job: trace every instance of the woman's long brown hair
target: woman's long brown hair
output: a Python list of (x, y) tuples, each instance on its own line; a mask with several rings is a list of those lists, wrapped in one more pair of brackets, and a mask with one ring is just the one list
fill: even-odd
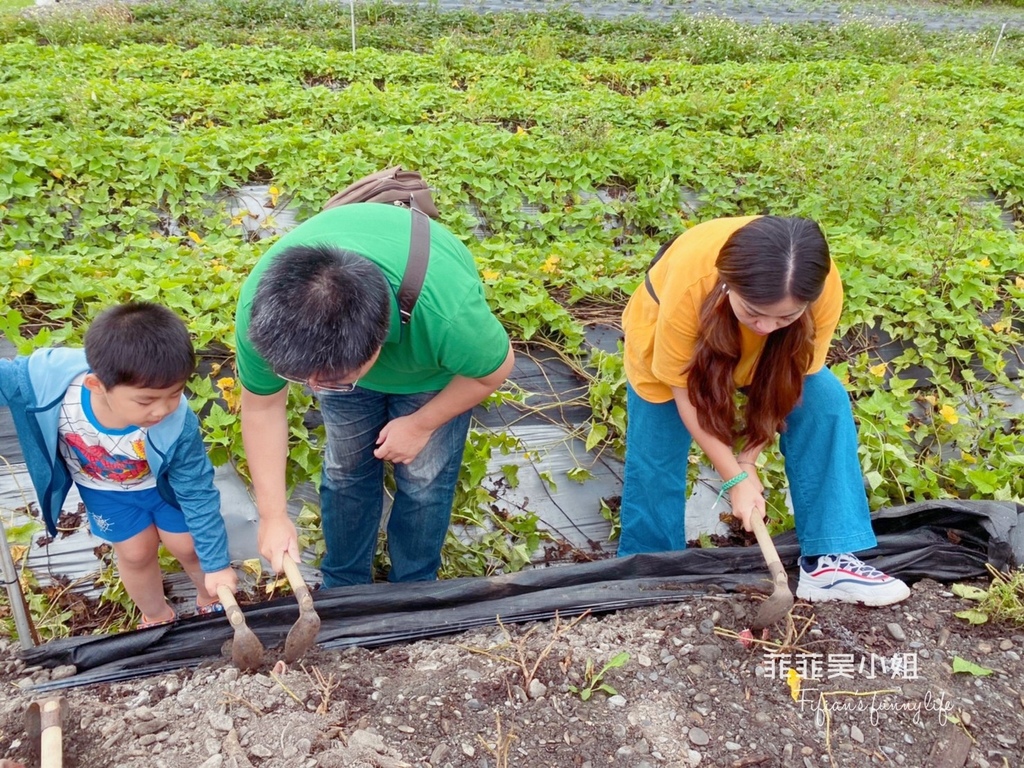
[(831, 265), (827, 243), (819, 225), (810, 219), (764, 216), (745, 225), (731, 235), (715, 260), (720, 281), (704, 300), (700, 313), (700, 332), (693, 358), (687, 366), (689, 395), (702, 428), (730, 446), (738, 440), (749, 447), (770, 442), (784, 427), (786, 418), (802, 396), (803, 381), (813, 359), (815, 325), (809, 309), (794, 322), (769, 334), (754, 373), (753, 380), (747, 391), (747, 404), (742, 425), (737, 425), (734, 372), (741, 355), (740, 327), (726, 294), (730, 289), (755, 306), (767, 306), (789, 299), (810, 304), (820, 296)]

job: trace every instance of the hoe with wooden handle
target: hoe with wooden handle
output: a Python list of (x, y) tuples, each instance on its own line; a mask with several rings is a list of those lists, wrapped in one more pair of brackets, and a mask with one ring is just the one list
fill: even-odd
[(300, 613), (299, 617), (290, 630), (286, 638), (284, 649), (284, 660), (288, 663), (292, 663), (302, 657), (315, 642), (321, 625), (321, 620), (314, 607), (310, 591), (303, 579), (296, 564), (289, 554), (285, 553), (283, 557), (284, 570), (299, 605)]
[(68, 708), (67, 702), (62, 696), (38, 702), (31, 702), (26, 715), (26, 730), (33, 739), (40, 738), (40, 768), (63, 768), (63, 727), (67, 716)]
[(789, 613), (794, 603), (794, 597), (790, 589), (787, 575), (782, 565), (773, 542), (765, 526), (764, 520), (755, 513), (750, 516), (751, 525), (773, 581), (774, 589), (771, 595), (761, 603), (757, 614), (751, 625), (751, 630), (761, 630), (785, 618)]
[(221, 585), (217, 591), (218, 597), (224, 607), (228, 619), (234, 631), (234, 636), (232, 644), (232, 662), (240, 669), (244, 671), (253, 671), (259, 668), (263, 660), (264, 648), (261, 642), (247, 625), (244, 615), (238, 605), (234, 595), (228, 587)]

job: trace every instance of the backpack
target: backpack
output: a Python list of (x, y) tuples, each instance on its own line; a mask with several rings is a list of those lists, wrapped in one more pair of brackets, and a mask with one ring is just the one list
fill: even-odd
[(432, 199), (430, 188), (419, 173), (396, 166), (363, 177), (331, 197), (324, 206), (323, 211), (345, 204), (371, 202), (398, 205), (412, 210), (412, 229), (408, 260), (398, 294), (399, 311), (403, 325), (408, 324), (423, 284), (429, 260), (430, 250), (430, 238), (428, 217), (436, 219), (439, 213)]
[(646, 288), (649, 294), (656, 303), (660, 305), (660, 301), (657, 295), (649, 276), (651, 270), (664, 255), (673, 243), (681, 236), (677, 234), (661, 246), (655, 255), (649, 263), (645, 271), (644, 280)]

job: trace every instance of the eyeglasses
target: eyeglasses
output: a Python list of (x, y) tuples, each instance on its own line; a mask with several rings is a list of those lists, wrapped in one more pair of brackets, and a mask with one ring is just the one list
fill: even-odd
[(334, 393), (345, 394), (353, 392), (356, 388), (358, 380), (350, 382), (318, 382), (314, 384), (309, 379), (303, 380), (297, 379), (277, 374), (281, 378), (288, 382), (305, 386), (314, 391), (329, 392)]

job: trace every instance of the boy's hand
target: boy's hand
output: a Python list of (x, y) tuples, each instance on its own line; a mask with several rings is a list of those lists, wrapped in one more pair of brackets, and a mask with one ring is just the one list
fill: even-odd
[(212, 596), (216, 596), (218, 587), (223, 586), (227, 587), (232, 593), (236, 593), (238, 582), (236, 573), (233, 568), (229, 567), (221, 570), (205, 574), (204, 581), (204, 585), (208, 593)]
[(259, 552), (270, 564), (275, 573), (281, 573), (283, 569), (283, 556), (285, 552), (289, 553), (295, 562), (300, 562), (300, 557), (295, 526), (287, 515), (271, 517), (261, 517), (259, 524), (257, 536)]

